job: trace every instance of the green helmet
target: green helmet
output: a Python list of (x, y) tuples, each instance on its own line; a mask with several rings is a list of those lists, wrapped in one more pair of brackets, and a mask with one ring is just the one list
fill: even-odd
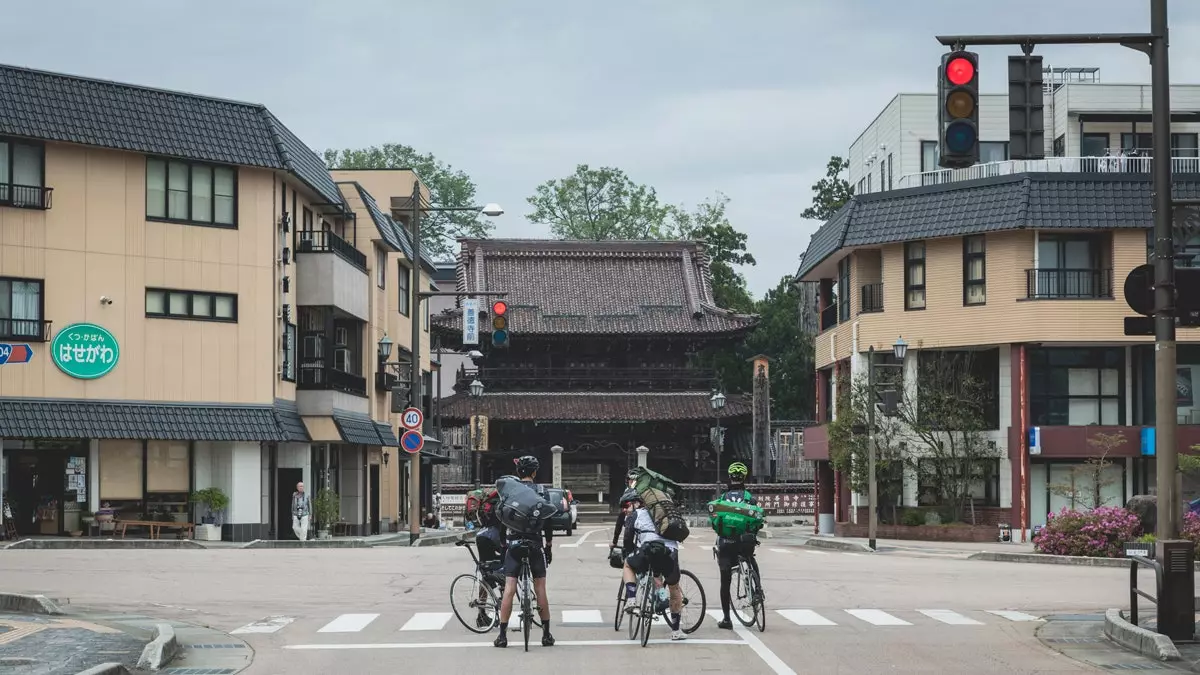
[(748, 468), (743, 462), (733, 462), (728, 468), (728, 474), (731, 479), (744, 479), (748, 474)]

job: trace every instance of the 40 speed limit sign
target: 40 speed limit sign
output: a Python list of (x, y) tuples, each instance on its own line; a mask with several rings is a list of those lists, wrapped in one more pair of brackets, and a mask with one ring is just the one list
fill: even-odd
[(411, 430), (417, 430), (421, 428), (423, 424), (423, 414), (420, 409), (413, 407), (409, 407), (403, 412), (401, 421), (404, 428)]

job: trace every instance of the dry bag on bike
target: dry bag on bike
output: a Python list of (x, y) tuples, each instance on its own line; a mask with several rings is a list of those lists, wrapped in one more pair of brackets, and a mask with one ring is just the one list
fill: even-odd
[(534, 484), (522, 481), (509, 475), (498, 480), (495, 486), (499, 499), (496, 509), (497, 518), (510, 532), (524, 534), (535, 534), (543, 531), (547, 520), (557, 513), (557, 508), (548, 501), (544, 497)]
[(672, 497), (679, 494), (680, 486), (675, 482), (667, 477), (643, 467), (638, 467), (631, 471), (636, 475), (634, 488), (639, 494), (643, 494), (647, 489), (652, 489), (661, 491)]
[(467, 493), (465, 500), (465, 517), (480, 524), (485, 524), (485, 517), (490, 510), (494, 509), (499, 496), (497, 490), (492, 487), (486, 487), (473, 490)]
[(681, 510), (667, 492), (652, 487), (638, 492), (645, 507), (649, 513), (659, 536), (678, 542), (684, 541), (690, 534), (687, 524)]
[(739, 537), (746, 534), (752, 534), (761, 530), (765, 523), (763, 509), (759, 506), (745, 502), (722, 499), (718, 499), (708, 503), (709, 519), (710, 524), (719, 537), (730, 539)]

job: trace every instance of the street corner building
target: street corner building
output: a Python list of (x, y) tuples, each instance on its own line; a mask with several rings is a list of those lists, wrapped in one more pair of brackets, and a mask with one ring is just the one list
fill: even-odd
[[(583, 502), (601, 503), (623, 487), (625, 471), (641, 462), (682, 482), (711, 484), (723, 469), (714, 451), (713, 433), (718, 426), (728, 430), (724, 460), (749, 459), (752, 409), (749, 396), (732, 393), (721, 411), (711, 406), (717, 374), (703, 358), (705, 350), (732, 349), (755, 325), (757, 317), (737, 314), (714, 304), (708, 257), (701, 243), (685, 241), (598, 241), (500, 240), (462, 240), (456, 271), (457, 293), (481, 298), (480, 309), (487, 310), (496, 298), (485, 293), (506, 293), (508, 346), (493, 346), (493, 324), (486, 314), (477, 319), (478, 339), (470, 344), (460, 306), (433, 316), (434, 328), (446, 346), (458, 350), (480, 350), (479, 359), (465, 361), (455, 375), (455, 393), (440, 401), (442, 419), (467, 431), (466, 448), (479, 451), (481, 478), (486, 481), (511, 472), (513, 458), (526, 453), (541, 458), (547, 483), (553, 474)], [(473, 381), (482, 384), (482, 391), (471, 392)]]
[[(819, 323), (814, 341), (819, 426), (805, 430), (805, 457), (817, 461), (819, 529), (867, 522), (868, 504), (830, 464), (828, 423), (836, 418), (853, 379), (867, 378), (869, 348), (874, 347), (877, 366), (899, 368), (903, 390), (921, 400), (924, 366), (944, 357), (962, 362), (988, 391), (982, 425), (996, 452), (979, 470), (968, 504), (978, 524), (1013, 526), (1015, 537), (1027, 536), (1060, 509), (1124, 504), (1134, 495), (1153, 494), (1157, 481), (1154, 453), (1155, 375), (1152, 336), (1125, 336), (1124, 317), (1136, 315), (1126, 303), (1125, 277), (1152, 258), (1150, 106), (1140, 85), (1101, 85), (1096, 68), (1047, 68), (1045, 160), (1009, 160), (1006, 95), (981, 96), (982, 163), (966, 169), (939, 169), (936, 97), (932, 94), (898, 94), (850, 148), (850, 180), (856, 195), (813, 235), (796, 276), (816, 286)], [(1200, 86), (1172, 86), (1173, 191), (1177, 198), (1200, 198)], [(1200, 440), (1200, 400), (1192, 388), (1200, 375), (1200, 329), (1181, 327), (1178, 332), (1177, 404), (1179, 452), (1191, 453)], [(923, 471), (907, 471), (897, 490), (880, 504), (887, 511), (939, 506)], [(1179, 231), (1177, 268), (1200, 265), (1200, 233)], [(1089, 461), (1103, 458), (1107, 464), (1084, 485), (1075, 485)], [(1195, 478), (1182, 479), (1185, 499), (1200, 498)], [(898, 363), (892, 346), (902, 337), (908, 351)]]
[[(409, 307), (410, 284), (430, 286), (434, 267), (425, 255), (415, 253), (403, 219), (375, 201), (411, 195), (419, 178), (409, 171), (329, 172), (320, 158), (262, 105), (0, 65), (0, 482), (4, 496), (2, 537), (108, 534), (116, 521), (206, 525), (196, 535), (235, 541), (292, 537), (291, 496), (300, 481), (311, 496), (333, 489), (339, 513), (325, 529), (356, 535), (391, 530), (404, 517), (405, 453), (399, 452), (388, 379), (375, 345), (387, 334), (403, 350), (423, 308)], [(214, 487), (228, 498), (226, 507), (212, 510), (196, 500)]]

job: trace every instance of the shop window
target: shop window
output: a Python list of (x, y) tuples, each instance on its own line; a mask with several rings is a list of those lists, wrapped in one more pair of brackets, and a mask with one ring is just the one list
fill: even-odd
[(918, 386), (917, 401), (919, 414), (922, 399), (919, 392), (921, 385), (957, 388), (968, 376), (973, 382), (969, 390), (961, 393), (970, 396), (972, 403), (978, 405), (981, 417), (977, 429), (998, 430), (999, 426), (1000, 399), (999, 392), (999, 348), (976, 350), (923, 350), (918, 353)]
[[(918, 503), (922, 506), (945, 506), (939, 496), (939, 488), (958, 481), (957, 477), (967, 463), (963, 461), (939, 461), (929, 458), (918, 459), (917, 475), (918, 483)], [(999, 507), (1000, 460), (996, 458), (978, 459), (970, 470), (972, 474), (968, 494), (975, 507)], [(969, 508), (963, 511), (964, 518), (970, 518)]]
[(1120, 348), (1048, 348), (1030, 350), (1030, 378), (1029, 393), (1032, 424), (1045, 426), (1066, 425), (1124, 425), (1124, 350)]
[[(1200, 344), (1180, 344), (1177, 348), (1176, 376), (1175, 380), (1177, 419), (1178, 424), (1200, 424), (1200, 396), (1195, 391), (1194, 386), (1200, 382)], [(1134, 347), (1132, 353), (1135, 400), (1135, 424), (1154, 425), (1156, 420), (1155, 398), (1155, 370), (1153, 345), (1139, 345)]]
[(99, 443), (99, 474), (100, 486), (99, 497), (101, 501), (139, 501), (143, 499), (143, 450), (141, 441), (106, 440)]

